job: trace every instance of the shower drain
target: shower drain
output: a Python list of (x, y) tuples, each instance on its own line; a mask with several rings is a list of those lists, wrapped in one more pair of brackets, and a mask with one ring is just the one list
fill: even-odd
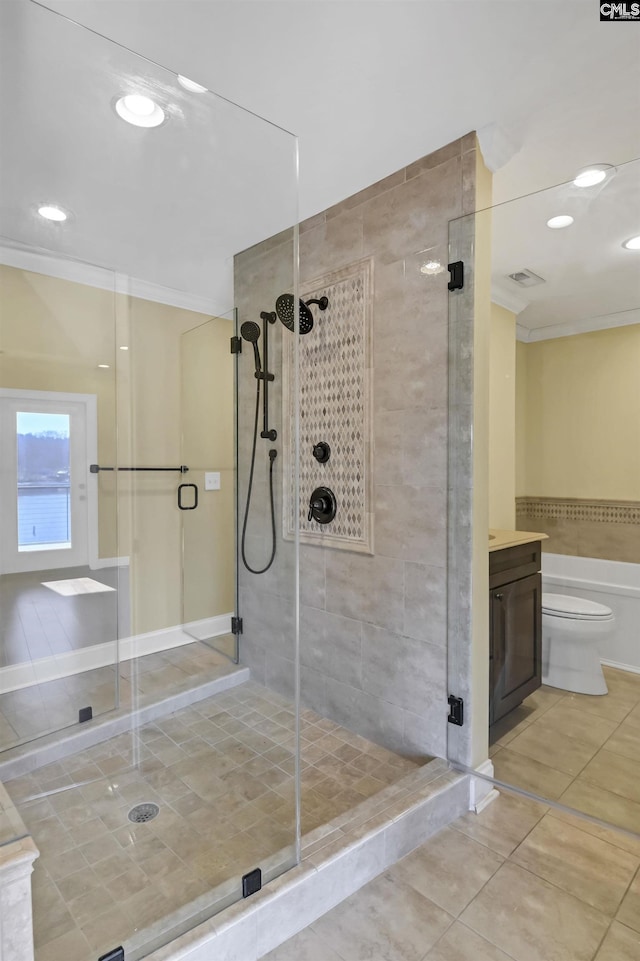
[(159, 812), (159, 807), (157, 804), (150, 802), (135, 805), (128, 813), (128, 819), (135, 823), (145, 823), (155, 818)]

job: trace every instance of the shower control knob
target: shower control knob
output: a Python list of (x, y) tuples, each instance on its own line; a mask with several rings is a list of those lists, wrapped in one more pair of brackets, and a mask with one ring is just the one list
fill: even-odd
[(308, 517), (308, 521), (314, 520), (321, 524), (329, 524), (335, 517), (337, 509), (337, 502), (334, 493), (329, 488), (323, 487), (318, 487), (313, 492), (310, 499)]
[(313, 450), (313, 457), (320, 463), (325, 463), (329, 461), (331, 454), (329, 443), (322, 441), (314, 445)]

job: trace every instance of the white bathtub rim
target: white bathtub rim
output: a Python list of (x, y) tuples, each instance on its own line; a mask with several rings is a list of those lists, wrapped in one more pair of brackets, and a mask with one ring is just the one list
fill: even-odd
[(554, 584), (569, 582), (579, 585), (585, 585), (584, 589), (594, 589), (629, 596), (640, 596), (640, 564), (610, 560), (542, 552), (542, 572), (543, 578)]
[(554, 575), (547, 574), (543, 571), (542, 575), (543, 581), (543, 590), (547, 587), (575, 587), (573, 588), (600, 594), (611, 594), (621, 596), (636, 598), (640, 598), (640, 587), (635, 587), (598, 581), (587, 580), (575, 577)]

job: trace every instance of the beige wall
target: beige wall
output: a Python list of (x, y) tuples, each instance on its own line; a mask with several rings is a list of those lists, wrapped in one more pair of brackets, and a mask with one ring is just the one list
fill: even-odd
[(517, 495), (522, 496), (585, 498), (612, 500), (640, 500), (640, 325), (632, 325), (517, 346)]
[[(211, 321), (201, 314), (4, 266), (0, 274), (2, 292), (0, 386), (6, 387), (96, 394), (98, 405), (98, 459), (102, 465), (176, 466), (183, 462), (183, 408), (189, 419), (189, 450), (196, 458), (194, 474), (99, 474), (99, 557), (130, 557), (132, 628), (133, 634), (178, 625), (182, 620), (182, 514), (177, 507), (177, 487), (181, 480), (198, 480), (203, 510), (194, 512), (200, 523), (188, 542), (188, 557), (200, 560), (190, 568), (199, 572), (195, 596), (192, 589), (190, 606), (211, 616), (233, 610), (233, 492), (233, 370), (229, 346), (231, 322), (217, 317)], [(224, 470), (222, 491), (204, 495), (202, 470)], [(192, 343), (199, 345), (182, 355), (184, 333), (209, 321)], [(197, 434), (209, 439), (202, 449), (194, 449)], [(98, 362), (111, 364), (108, 370), (98, 369)]]
[(515, 529), (515, 456), (516, 439), (515, 435), (516, 413), (516, 349), (515, 314), (492, 302), (490, 320), (489, 366), (489, 527), (507, 530)]
[(473, 530), (471, 586), (472, 594), (471, 693), (471, 716), (470, 749), (465, 759), (473, 768), (484, 763), (488, 756), (489, 622), (488, 536), (490, 493), (489, 484), (490, 399), (491, 303), (490, 288), (491, 266), (492, 218), (490, 207), (492, 200), (492, 176), (485, 164), (478, 144), (476, 151), (475, 192), (475, 209), (479, 211), (475, 218), (473, 308), (473, 426), (472, 505)]
[[(183, 565), (184, 587), (184, 621), (191, 622), (231, 612), (234, 608), (235, 575), (234, 556), (234, 486), (235, 478), (233, 448), (233, 362), (229, 347), (229, 340), (232, 333), (230, 321), (215, 318), (182, 335), (181, 369), (182, 447), (184, 461), (191, 468), (185, 481), (198, 483), (199, 491), (199, 509), (182, 514), (184, 552)], [(217, 491), (204, 491), (204, 474), (209, 469), (221, 474), (221, 488)]]
[(526, 496), (526, 467), (527, 445), (526, 435), (527, 429), (528, 373), (527, 352), (528, 344), (517, 340), (516, 345), (515, 407), (515, 491), (516, 497)]

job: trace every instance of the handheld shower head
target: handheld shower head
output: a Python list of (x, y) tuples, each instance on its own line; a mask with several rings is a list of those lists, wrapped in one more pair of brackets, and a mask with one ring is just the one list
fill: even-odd
[(255, 322), (247, 321), (242, 324), (240, 329), (241, 337), (246, 341), (252, 343), (254, 352), (254, 357), (256, 373), (262, 372), (259, 349), (257, 343), (261, 333), (259, 325)]

